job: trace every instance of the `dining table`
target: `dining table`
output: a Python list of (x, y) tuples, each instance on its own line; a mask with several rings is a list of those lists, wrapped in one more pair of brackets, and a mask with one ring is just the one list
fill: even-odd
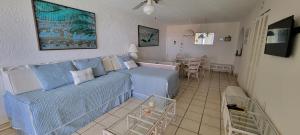
[(196, 59), (200, 61), (201, 61), (201, 58), (191, 57), (186, 57), (184, 58), (176, 58), (176, 62), (179, 63), (179, 75), (181, 76), (185, 76), (185, 72), (184, 69), (187, 68), (190, 60), (195, 60)]

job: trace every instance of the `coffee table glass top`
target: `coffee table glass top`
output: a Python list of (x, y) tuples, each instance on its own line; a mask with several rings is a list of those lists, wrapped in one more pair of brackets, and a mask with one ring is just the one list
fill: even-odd
[(145, 135), (162, 133), (168, 124), (175, 118), (175, 114), (176, 102), (175, 100), (162, 97), (158, 96), (150, 96), (149, 98), (142, 103), (136, 108), (131, 112), (124, 117), (122, 118), (111, 126), (104, 130), (103, 133), (105, 135)]

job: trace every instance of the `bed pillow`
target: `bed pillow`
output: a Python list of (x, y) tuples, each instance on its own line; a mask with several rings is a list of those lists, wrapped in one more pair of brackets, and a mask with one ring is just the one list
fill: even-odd
[(83, 70), (77, 71), (70, 71), (71, 75), (72, 73), (73, 80), (75, 85), (79, 85), (80, 84), (94, 79), (93, 71), (92, 68), (88, 68)]
[(92, 69), (94, 76), (98, 77), (106, 74), (106, 72), (103, 66), (102, 60), (99, 58), (89, 58), (91, 59), (75, 60), (74, 59), (73, 63), (78, 70), (84, 70), (82, 69), (92, 68)]
[(136, 63), (132, 60), (124, 62), (124, 66), (125, 65), (127, 69), (132, 69), (138, 67)]
[(23, 93), (42, 89), (42, 88), (37, 78), (31, 70), (31, 69), (26, 66), (18, 66), (20, 67), (16, 67), (8, 69), (4, 69), (3, 74), (3, 80), (5, 89), (13, 95), (21, 94)]
[(117, 56), (119, 62), (121, 66), (121, 69), (126, 69), (127, 68), (124, 63), (124, 62), (132, 60), (130, 56), (128, 55), (120, 55), (122, 56)]
[(71, 61), (67, 61), (69, 62), (56, 63), (54, 64), (38, 65), (34, 65), (30, 66), (33, 72), (34, 72), (38, 79), (43, 89), (46, 91), (57, 88), (61, 86), (69, 84), (73, 82), (72, 74), (69, 72), (75, 70), (73, 66)]

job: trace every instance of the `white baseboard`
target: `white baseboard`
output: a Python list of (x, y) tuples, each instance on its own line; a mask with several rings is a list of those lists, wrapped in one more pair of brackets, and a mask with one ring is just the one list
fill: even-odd
[(8, 123), (5, 123), (1, 125), (0, 126), (0, 131), (2, 131), (11, 127), (10, 122), (6, 122)]

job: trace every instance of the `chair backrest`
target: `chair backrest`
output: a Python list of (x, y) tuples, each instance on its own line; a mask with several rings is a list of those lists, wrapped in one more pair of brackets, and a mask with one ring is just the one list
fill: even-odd
[(188, 64), (187, 65), (189, 70), (199, 70), (201, 63), (201, 59), (197, 58), (191, 58), (188, 60)]
[(205, 55), (201, 57), (201, 66), (204, 68), (209, 68), (210, 65), (207, 55)]
[(176, 56), (176, 57), (175, 61), (179, 63), (184, 63), (186, 58), (185, 55), (184, 55), (180, 53), (179, 52)]
[(179, 60), (185, 59), (185, 55), (180, 53), (179, 52), (176, 56), (176, 60), (181, 59)]

